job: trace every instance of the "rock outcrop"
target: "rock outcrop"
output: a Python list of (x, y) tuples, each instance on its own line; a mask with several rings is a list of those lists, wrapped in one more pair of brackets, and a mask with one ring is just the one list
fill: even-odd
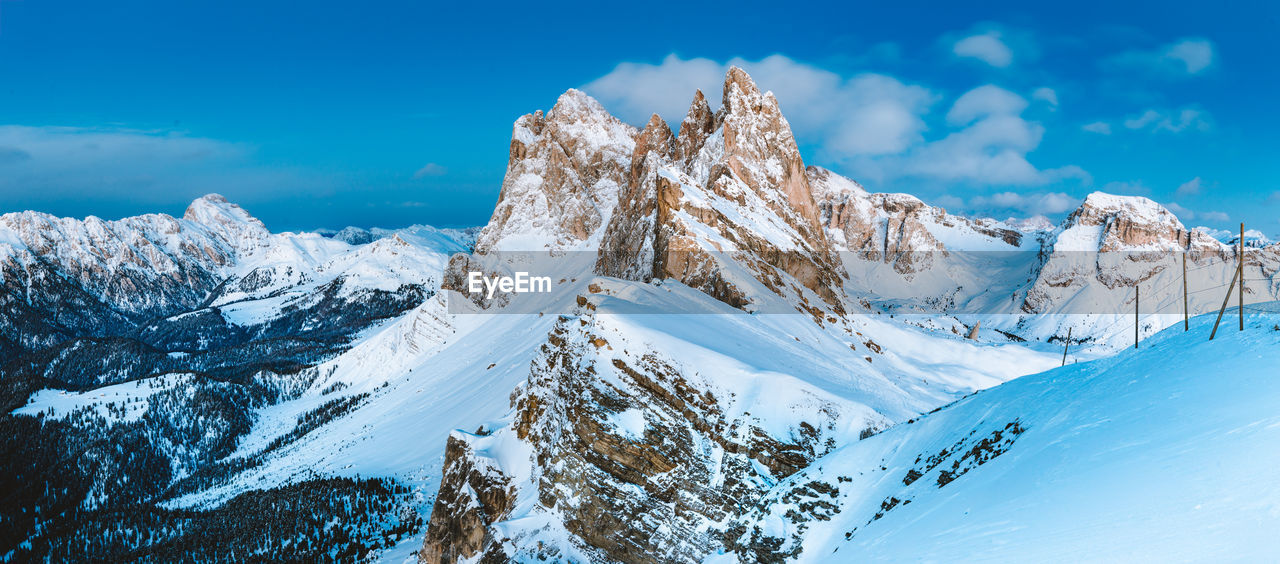
[(766, 420), (752, 413), (756, 408), (711, 370), (704, 371), (636, 338), (604, 316), (594, 315), (596, 297), (585, 297), (575, 314), (561, 316), (531, 367), (530, 378), (511, 394), (512, 414), (505, 425), (486, 437), (457, 433), (451, 438), (441, 488), (420, 556), (423, 562), (452, 562), (459, 558), (620, 562), (697, 561), (735, 542), (725, 525), (748, 509), (778, 481), (797, 472), (833, 448), (848, 430), (874, 425), (856, 405), (795, 381), (786, 396), (771, 398), (773, 411), (782, 406), (789, 413)]
[(610, 221), (620, 190), (626, 185), (636, 130), (609, 114), (597, 101), (578, 90), (570, 90), (559, 98), (554, 107), (544, 116), (541, 111), (520, 117), (514, 125), (507, 171), (492, 218), (477, 240), (476, 252), (594, 249), (599, 241), (599, 230)]
[(1194, 279), (1216, 281), (1234, 268), (1236, 251), (1201, 230), (1187, 230), (1174, 214), (1150, 199), (1137, 196), (1120, 196), (1096, 192), (1089, 195), (1079, 208), (1072, 212), (1054, 234), (1049, 245), (1042, 254), (1044, 263), (1039, 267), (1032, 287), (1027, 292), (1022, 310), (1031, 313), (1047, 313), (1078, 296), (1075, 313), (1109, 313), (1122, 311), (1106, 295), (1122, 295), (1131, 302), (1134, 285), (1147, 285), (1148, 290), (1158, 277), (1169, 278), (1158, 285), (1167, 286), (1181, 274), (1181, 257), (1185, 251)]
[(971, 219), (948, 214), (944, 209), (927, 205), (913, 195), (892, 193), (869, 193), (858, 183), (821, 167), (809, 166), (807, 172), (819, 210), (820, 219), (834, 247), (846, 258), (887, 263), (900, 273), (908, 275), (930, 268), (934, 263), (935, 254), (945, 259), (949, 250), (934, 232), (951, 231), (967, 237), (973, 244), (982, 248), (993, 247), (992, 242), (1002, 243), (1008, 250), (1019, 249), (1024, 239), (1021, 232), (989, 219)]
[(663, 121), (654, 115), (636, 142), (627, 188), (604, 235), (597, 272), (636, 280), (675, 279), (737, 307), (749, 309), (766, 294), (789, 299), (809, 310), (808, 296), (817, 297), (830, 310), (842, 311), (837, 258), (826, 239), (795, 139), (772, 94), (761, 92), (744, 70), (733, 68), (726, 74), (721, 112), (712, 114), (702, 93), (698, 91), (675, 139)]
[(445, 454), (444, 473), (419, 558), (421, 562), (433, 564), (452, 564), (462, 559), (478, 558), (482, 562), (505, 562), (498, 540), (493, 537), (490, 526), (509, 515), (514, 505), (516, 493), (507, 479), (501, 475), (493, 460), (476, 454), (469, 436), (456, 432), (449, 438)]

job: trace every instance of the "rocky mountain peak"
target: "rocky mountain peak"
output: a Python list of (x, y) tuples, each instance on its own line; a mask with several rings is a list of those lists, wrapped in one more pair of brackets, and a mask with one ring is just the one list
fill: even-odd
[(957, 244), (981, 248), (1018, 248), (1022, 243), (1022, 234), (994, 221), (976, 220), (949, 214), (943, 208), (931, 206), (909, 194), (869, 193), (860, 184), (822, 167), (810, 166), (806, 171), (822, 224), (833, 247), (838, 251), (850, 251), (844, 258), (891, 263), (900, 274), (911, 275), (934, 265), (934, 255), (946, 256), (949, 250), (937, 234), (947, 233)]
[(819, 166), (812, 165), (805, 168), (809, 179), (812, 193), (816, 202), (842, 202), (854, 198), (868, 195), (867, 191), (860, 183)]
[(238, 252), (247, 253), (259, 248), (270, 233), (263, 223), (238, 205), (230, 202), (220, 194), (209, 194), (193, 201), (186, 209), (182, 219), (201, 225), (213, 235), (229, 245)]
[[(789, 124), (782, 114), (772, 93), (762, 93), (746, 72), (737, 67), (733, 67), (726, 73), (721, 124), (724, 145), (723, 164), (748, 186), (767, 201), (777, 201), (780, 194), (788, 207), (797, 214), (793, 219), (797, 223), (807, 223), (809, 229), (821, 236), (816, 207), (805, 173), (805, 167)], [(709, 178), (708, 184), (714, 186), (717, 178)]]
[(637, 131), (608, 113), (596, 100), (578, 90), (571, 89), (560, 96), (555, 105), (545, 116), (540, 111), (520, 117), (514, 124), (507, 171), (493, 216), (477, 240), (476, 251), (482, 253), (496, 250), (525, 251), (548, 249), (562, 250), (588, 246), (599, 239), (599, 231), (612, 214), (620, 190), (626, 183)]
[(697, 92), (672, 148), (664, 122), (655, 116), (639, 136), (631, 160), (631, 183), (604, 237), (599, 272), (628, 278), (675, 278), (732, 305), (744, 308), (766, 294), (800, 295), (809, 290), (832, 306), (838, 303), (836, 261), (821, 228), (800, 155), (789, 126), (771, 94), (762, 94), (746, 72), (734, 67), (725, 76), (725, 108), (713, 115), (701, 92)]
[(548, 114), (548, 120), (566, 122), (583, 120), (584, 116), (593, 115), (603, 120), (607, 120), (613, 117), (598, 101), (581, 90), (570, 88), (560, 95)]
[(686, 173), (692, 173), (689, 167), (691, 162), (695, 159), (709, 137), (715, 132), (717, 125), (715, 116), (701, 90), (697, 90), (687, 113), (680, 126), (678, 141), (678, 158), (684, 162), (684, 169)]
[(1112, 220), (1120, 220), (1129, 222), (1170, 227), (1180, 231), (1185, 231), (1183, 225), (1174, 214), (1159, 204), (1145, 197), (1116, 195), (1102, 192), (1093, 192), (1087, 196), (1084, 203), (1067, 218), (1067, 225), (1102, 225)]
[[(723, 96), (724, 106), (729, 113), (744, 110), (740, 102), (755, 102), (762, 94), (758, 87), (746, 71), (736, 66), (731, 66), (726, 73), (723, 88)], [(759, 111), (760, 107), (755, 109)]]
[(631, 183), (635, 182), (643, 166), (646, 155), (650, 152), (655, 152), (659, 155), (666, 158), (673, 158), (677, 152), (676, 138), (665, 121), (656, 113), (651, 116), (644, 129), (637, 136), (631, 160)]
[(1125, 196), (1096, 192), (1089, 195), (1078, 209), (1072, 212), (1064, 222), (1062, 230), (1055, 242), (1055, 251), (1099, 251), (1103, 252), (1160, 250), (1174, 251), (1186, 248), (1188, 232), (1175, 215), (1154, 201), (1140, 196)]

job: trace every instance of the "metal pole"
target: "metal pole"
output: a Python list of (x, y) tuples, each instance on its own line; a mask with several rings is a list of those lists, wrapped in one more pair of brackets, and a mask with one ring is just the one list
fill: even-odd
[(1134, 348), (1138, 349), (1139, 329), (1139, 287), (1135, 282), (1135, 300), (1134, 323), (1135, 328), (1134, 331)]

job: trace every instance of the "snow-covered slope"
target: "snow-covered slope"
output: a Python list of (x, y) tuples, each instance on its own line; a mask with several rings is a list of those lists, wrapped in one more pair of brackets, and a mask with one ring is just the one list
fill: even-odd
[[(599, 561), (627, 560), (629, 554), (683, 561), (700, 558), (718, 547), (728, 519), (738, 515), (772, 485), (828, 451), (963, 395), (1056, 361), (1056, 356), (938, 336), (872, 318), (863, 319), (860, 332), (820, 326), (806, 315), (743, 315), (705, 294), (672, 281), (657, 286), (599, 278), (599, 292), (585, 297), (577, 314), (560, 316), (530, 367), (531, 373), (510, 398), (514, 414), (475, 433), (455, 432), (450, 439), (444, 474), (422, 555), (429, 562), (487, 554), (524, 559), (544, 557)], [(718, 313), (682, 315), (645, 314), (644, 303), (689, 301), (680, 311), (720, 308)]]
[(774, 488), (763, 508), (742, 520), (748, 532), (736, 547), (712, 561), (754, 561), (749, 545), (779, 540), (776, 550), (804, 561), (1060, 561), (1137, 560), (1152, 561), (1275, 560), (1280, 552), (1272, 537), (1280, 525), (1280, 489), (1267, 470), (1280, 462), (1280, 420), (1273, 407), (1280, 395), (1273, 368), (1280, 359), (1280, 316), (1252, 316), (1244, 333), (1231, 328), (1209, 342), (1212, 316), (1196, 317), (1189, 332), (1173, 327), (1112, 358), (1072, 365), (1005, 383), (875, 436), (836, 450)]

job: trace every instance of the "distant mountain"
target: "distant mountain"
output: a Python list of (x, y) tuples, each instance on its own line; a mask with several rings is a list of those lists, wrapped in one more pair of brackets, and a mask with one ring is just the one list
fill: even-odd
[[(241, 508), (196, 514), (169, 511), (160, 502), (189, 489), (199, 489), (255, 464), (263, 454), (228, 459), (264, 409), (296, 398), (320, 374), (315, 365), (346, 350), (361, 333), (420, 304), (439, 290), (440, 274), (451, 253), (470, 250), (466, 236), (425, 228), (397, 231), (368, 244), (354, 245), (313, 234), (271, 234), (262, 223), (220, 196), (210, 195), (194, 201), (181, 219), (151, 214), (115, 221), (65, 219), (28, 211), (0, 216), (0, 402), (6, 407), (0, 421), (5, 436), (0, 535), (3, 559), (136, 559), (138, 550), (168, 560), (184, 560), (221, 552), (229, 545), (258, 546), (283, 539), (312, 539), (317, 551), (370, 551), (385, 530), (416, 531), (417, 516), (397, 517), (406, 493), (396, 482), (319, 479), (315, 487), (293, 484), (285, 491), (263, 492), (231, 502)], [(351, 399), (325, 406), (300, 422), (270, 451), (351, 407)], [(255, 505), (280, 496), (305, 496), (311, 504), (278, 521)], [(199, 545), (183, 531), (220, 530), (239, 539)], [(351, 526), (323, 531), (308, 525), (305, 519), (344, 517)]]

